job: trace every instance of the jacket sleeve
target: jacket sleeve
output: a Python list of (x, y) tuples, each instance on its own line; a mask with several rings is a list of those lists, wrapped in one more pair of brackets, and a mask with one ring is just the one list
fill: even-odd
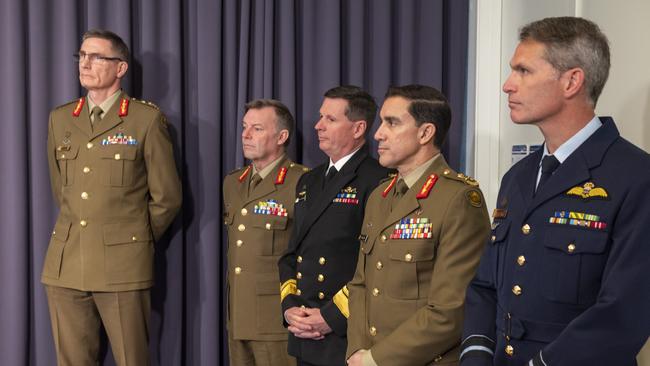
[(371, 348), (372, 355), (378, 365), (405, 365), (425, 364), (442, 355), (459, 345), (463, 321), (463, 312), (466, 288), (474, 274), (479, 262), (482, 246), (489, 229), (489, 219), (484, 205), (477, 207), (472, 206), (466, 196), (471, 188), (467, 187), (458, 190), (445, 211), (429, 288), (427, 304), (421, 307), (390, 334)]
[(61, 189), (62, 191), (61, 173), (58, 165), (56, 159), (56, 144), (54, 136), (53, 119), (53, 112), (51, 112), (49, 118), (48, 128), (47, 149), (47, 159), (49, 168), (51, 188), (56, 203), (60, 208), (61, 202)]
[[(366, 341), (365, 332), (367, 332), (366, 325), (367, 314), (366, 313), (366, 301), (365, 296), (366, 292), (365, 281), (365, 254), (360, 251), (354, 276), (346, 287), (349, 299), (348, 312), (349, 316), (347, 320), (348, 328), (347, 336), (348, 340), (348, 344), (346, 354), (346, 359), (360, 349), (367, 349), (371, 346)], [(350, 308), (355, 310), (350, 312)]]
[(549, 365), (559, 366), (584, 364), (597, 365), (634, 364), (635, 358), (648, 338), (650, 330), (650, 283), (647, 270), (650, 256), (650, 246), (648, 242), (650, 235), (650, 196), (647, 191), (650, 186), (650, 178), (647, 173), (650, 168), (646, 163), (645, 168), (637, 167), (639, 172), (646, 172), (645, 177), (639, 179), (627, 194), (616, 217), (611, 224), (611, 249), (603, 274), (600, 290), (596, 302), (579, 316), (571, 321), (561, 334), (552, 342), (546, 345), (532, 360), (533, 365), (543, 365), (542, 361)]
[(181, 185), (175, 163), (172, 144), (164, 115), (157, 111), (148, 128), (144, 144), (144, 155), (147, 171), (147, 179), (150, 197), (148, 205), (151, 226), (155, 240), (159, 240), (173, 220), (181, 206), (182, 198)]

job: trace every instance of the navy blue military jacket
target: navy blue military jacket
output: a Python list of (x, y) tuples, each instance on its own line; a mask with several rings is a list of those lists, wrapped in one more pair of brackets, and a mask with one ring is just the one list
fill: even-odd
[(650, 262), (650, 155), (621, 138), (612, 118), (601, 117), (603, 125), (563, 162), (546, 183), (535, 193), (536, 180), (542, 153), (541, 149), (517, 164), (504, 176), (493, 216), (492, 231), (477, 273), (467, 291), (466, 308), (461, 365), (573, 365), (636, 365), (635, 358), (648, 337), (650, 330), (650, 285), (648, 273)]
[(333, 331), (320, 340), (302, 339), (289, 335), (288, 353), (315, 365), (345, 364), (347, 316), (341, 309), (347, 309), (347, 305), (334, 300), (335, 295), (353, 278), (359, 251), (359, 236), (364, 215), (365, 204), (371, 192), (390, 171), (382, 166), (368, 154), (368, 148), (365, 144), (352, 156), (331, 181), (324, 183), (328, 162), (303, 175), (296, 186), (295, 221), (287, 252), (280, 259), (278, 264), (281, 284), (282, 311), (301, 305), (312, 308), (321, 308), (321, 314)]

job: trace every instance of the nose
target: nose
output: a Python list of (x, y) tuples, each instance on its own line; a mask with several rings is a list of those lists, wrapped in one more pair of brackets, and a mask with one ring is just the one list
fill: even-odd
[(324, 130), (324, 125), (322, 121), (322, 118), (319, 118), (319, 119), (315, 125), (314, 127), (316, 131)]
[(251, 139), (250, 128), (243, 128), (242, 131), (242, 138), (245, 139)]
[(378, 128), (374, 135), (374, 139), (377, 141), (382, 141), (385, 139), (383, 123), (381, 123)]
[(515, 86), (513, 80), (513, 74), (512, 71), (504, 83), (502, 87), (503, 92), (509, 94), (515, 91)]

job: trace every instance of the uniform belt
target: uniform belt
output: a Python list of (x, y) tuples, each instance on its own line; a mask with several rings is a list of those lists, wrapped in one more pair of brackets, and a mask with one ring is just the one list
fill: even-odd
[(523, 319), (498, 309), (497, 312), (497, 328), (504, 336), (516, 339), (537, 341), (544, 342), (550, 342), (556, 339), (559, 334), (565, 329), (566, 324), (532, 321), (534, 320)]

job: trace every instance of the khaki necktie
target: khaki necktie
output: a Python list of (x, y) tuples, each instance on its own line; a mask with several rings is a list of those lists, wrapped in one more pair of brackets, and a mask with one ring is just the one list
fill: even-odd
[(101, 120), (101, 115), (103, 112), (103, 111), (100, 106), (96, 106), (92, 109), (91, 114), (91, 122), (93, 125)]
[(251, 180), (249, 184), (249, 195), (252, 193), (255, 188), (262, 180), (261, 176), (257, 173), (255, 173), (251, 178)]
[(404, 179), (400, 178), (397, 183), (394, 190), (393, 198), (392, 198), (390, 207), (391, 211), (392, 211), (399, 201), (409, 189), (408, 185), (405, 183)]

